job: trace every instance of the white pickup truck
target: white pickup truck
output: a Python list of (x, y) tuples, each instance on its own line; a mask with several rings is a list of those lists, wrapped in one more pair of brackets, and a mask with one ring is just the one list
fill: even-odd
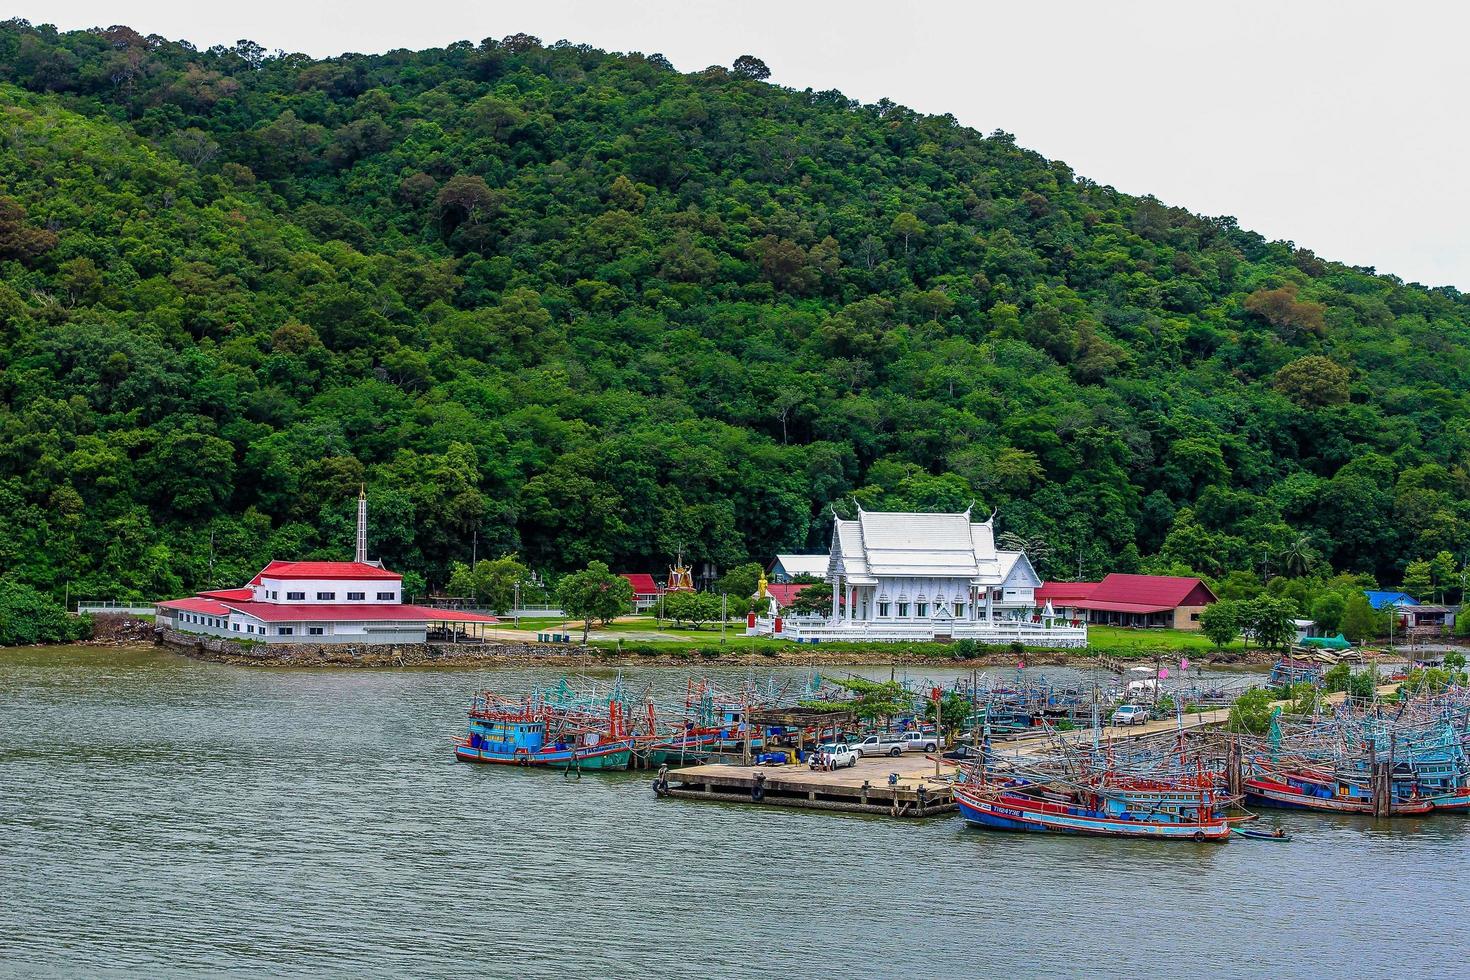
[(832, 769), (856, 766), (858, 761), (861, 757), (861, 753), (855, 751), (852, 747), (842, 743), (828, 743), (820, 746), (811, 754), (809, 762), (810, 768), (814, 770), (828, 768)]
[(898, 756), (902, 754), (905, 748), (905, 740), (901, 736), (885, 733), (869, 734), (860, 740), (850, 743), (850, 748), (861, 757)]
[(939, 746), (938, 736), (932, 733), (914, 732), (908, 732), (903, 737), (904, 750), (911, 752), (935, 752)]

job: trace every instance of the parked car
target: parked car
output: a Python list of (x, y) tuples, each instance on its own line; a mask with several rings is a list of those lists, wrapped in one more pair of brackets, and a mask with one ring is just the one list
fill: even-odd
[(827, 743), (818, 747), (816, 751), (811, 754), (809, 766), (814, 770), (828, 767), (833, 768), (854, 767), (861, 757), (861, 753), (855, 751), (853, 747), (842, 743)]
[(939, 736), (933, 733), (915, 732), (909, 732), (904, 735), (903, 740), (904, 750), (911, 752), (935, 752), (939, 746)]
[(942, 754), (944, 759), (961, 761), (975, 759), (979, 759), (982, 754), (983, 750), (975, 748), (971, 743), (963, 742), (952, 749)]
[(850, 743), (849, 747), (861, 757), (898, 756), (905, 750), (906, 742), (901, 736), (884, 733), (877, 733), (868, 735), (857, 741)]
[(1116, 709), (1111, 717), (1111, 724), (1116, 725), (1130, 725), (1144, 724), (1150, 720), (1150, 713), (1148, 709), (1140, 706), (1125, 704)]

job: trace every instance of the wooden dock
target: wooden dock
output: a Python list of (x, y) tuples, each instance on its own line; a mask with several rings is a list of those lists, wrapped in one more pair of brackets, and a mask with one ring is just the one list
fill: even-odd
[[(956, 809), (949, 780), (956, 768), (947, 762), (941, 765), (941, 777), (936, 778), (934, 760), (921, 754), (861, 760), (855, 767), (832, 771), (812, 771), (806, 764), (752, 767), (722, 764), (702, 765), (668, 771), (669, 795), (677, 798), (874, 814), (902, 818), (936, 816)], [(897, 782), (890, 785), (890, 775), (898, 773)]]

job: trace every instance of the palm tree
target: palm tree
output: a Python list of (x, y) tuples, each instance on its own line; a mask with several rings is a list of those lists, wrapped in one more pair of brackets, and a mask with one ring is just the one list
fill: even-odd
[(1287, 546), (1281, 554), (1283, 569), (1288, 576), (1297, 577), (1305, 575), (1309, 572), (1316, 557), (1315, 551), (1307, 534), (1298, 534)]

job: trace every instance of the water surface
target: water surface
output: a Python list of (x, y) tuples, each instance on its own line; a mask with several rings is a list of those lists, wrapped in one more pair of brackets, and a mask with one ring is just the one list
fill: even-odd
[[(448, 751), (472, 689), (554, 682), (549, 670), (269, 670), (197, 663), (159, 652), (62, 649), (0, 652), (0, 972), (12, 975), (304, 974), (430, 976), (1085, 976), (1461, 976), (1470, 895), (1469, 819), (1451, 817), (1375, 822), (1365, 818), (1283, 815), (1294, 842), (1193, 845), (992, 834), (966, 827), (957, 817), (923, 822), (654, 799), (645, 772), (582, 777), (455, 764)], [(624, 672), (630, 685), (683, 690), (684, 671), (643, 667)], [(747, 671), (708, 671), (733, 683)]]

